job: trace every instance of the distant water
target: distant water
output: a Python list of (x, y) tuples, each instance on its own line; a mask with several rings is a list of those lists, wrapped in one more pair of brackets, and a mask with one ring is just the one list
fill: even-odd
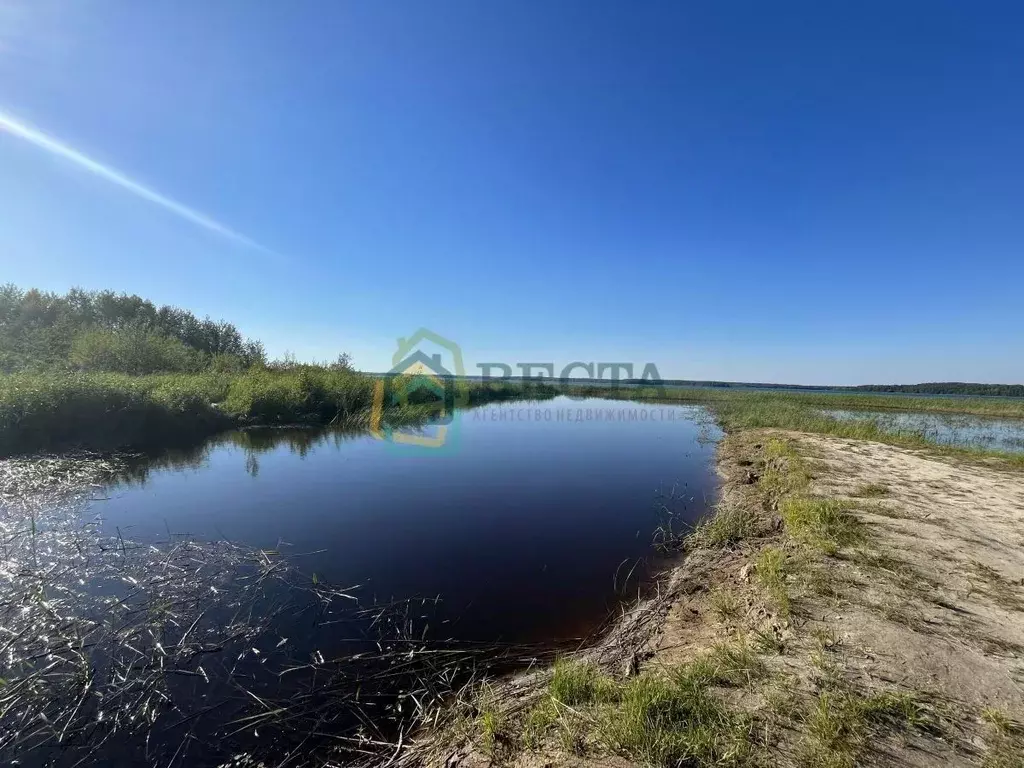
[(914, 412), (884, 412), (841, 410), (825, 410), (824, 413), (841, 420), (872, 420), (888, 432), (920, 435), (937, 443), (956, 446), (983, 448), (1024, 454), (1024, 421), (981, 417), (969, 415)]

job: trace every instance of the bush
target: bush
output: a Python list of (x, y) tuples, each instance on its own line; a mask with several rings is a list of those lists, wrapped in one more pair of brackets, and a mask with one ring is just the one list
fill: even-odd
[(206, 364), (202, 355), (176, 339), (153, 332), (134, 328), (114, 330), (92, 329), (81, 333), (74, 338), (69, 358), (71, 365), (77, 369), (85, 371), (99, 371), (143, 375), (161, 372), (196, 372)]

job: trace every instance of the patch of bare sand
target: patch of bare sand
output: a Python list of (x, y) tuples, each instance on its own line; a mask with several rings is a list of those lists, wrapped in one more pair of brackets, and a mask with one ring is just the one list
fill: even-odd
[(869, 487), (885, 488), (885, 494), (861, 505), (859, 513), (869, 525), (873, 549), (884, 556), (864, 565), (855, 558), (841, 560), (840, 564), (860, 585), (846, 610), (832, 610), (827, 618), (852, 643), (871, 657), (860, 665), (865, 674), (938, 692), (977, 712), (989, 707), (1024, 713), (1024, 474), (977, 465), (963, 467), (952, 460), (875, 443), (862, 443), (821, 436), (800, 436), (797, 443), (817, 460), (813, 490), (823, 495), (853, 498)]

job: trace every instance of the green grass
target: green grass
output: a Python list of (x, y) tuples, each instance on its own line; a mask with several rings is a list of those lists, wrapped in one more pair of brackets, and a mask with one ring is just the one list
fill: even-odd
[[(364, 424), (373, 396), (374, 377), (324, 365), (298, 365), (287, 368), (254, 368), (250, 370), (138, 376), (109, 373), (17, 373), (0, 377), (0, 454), (80, 447), (104, 450), (122, 447), (142, 447), (194, 438), (231, 425), (317, 423), (351, 419)], [(884, 424), (871, 420), (841, 421), (822, 414), (819, 409), (914, 410), (1024, 419), (1024, 400), (973, 398), (921, 398), (855, 394), (769, 393), (704, 389), (660, 389), (585, 387), (514, 381), (464, 381), (458, 381), (459, 403), (472, 404), (529, 397), (549, 397), (560, 392), (574, 396), (598, 396), (642, 402), (692, 403), (708, 405), (726, 430), (769, 427), (877, 441), (912, 448), (930, 448), (952, 454), (977, 457), (998, 456), (1024, 467), (1024, 455), (936, 445), (923, 434), (889, 431)], [(725, 530), (709, 530), (705, 533), (724, 544), (733, 534)], [(746, 521), (735, 517), (730, 523), (739, 531)], [(771, 483), (772, 466), (766, 468)]]
[[(1024, 419), (1024, 398), (952, 397), (918, 397), (898, 395), (844, 393), (818, 393), (795, 391), (768, 392), (695, 387), (691, 388), (613, 387), (594, 385), (568, 386), (568, 393), (582, 397), (602, 397), (651, 402), (708, 404), (737, 421), (757, 422), (762, 420), (775, 421), (804, 421), (820, 409), (887, 411), (914, 411), (965, 414), (994, 417)], [(783, 411), (790, 411), (784, 415), (778, 415)]]
[(981, 712), (981, 718), (989, 727), (989, 732), (985, 735), (986, 747), (983, 763), (984, 768), (1024, 768), (1024, 726), (1012, 720), (1006, 712), (997, 708), (987, 707)]
[(611, 751), (646, 764), (656, 766), (694, 765), (704, 766), (737, 764), (751, 752), (750, 720), (730, 711), (710, 688), (705, 665), (694, 663), (669, 673), (648, 673), (632, 679), (622, 686), (619, 702), (600, 719), (599, 738)]
[(549, 692), (552, 699), (560, 703), (572, 706), (580, 704), (591, 704), (615, 699), (615, 681), (602, 674), (596, 666), (589, 663), (560, 659), (554, 665), (552, 678), (549, 687)]
[(798, 496), (784, 498), (779, 508), (787, 530), (793, 537), (830, 555), (835, 555), (845, 546), (859, 543), (863, 538), (862, 525), (853, 513), (850, 503), (840, 499)]
[(790, 568), (785, 551), (776, 547), (766, 547), (759, 554), (755, 564), (754, 575), (756, 580), (766, 591), (781, 616), (789, 617), (791, 609), (791, 602), (786, 583), (786, 578)]
[(712, 590), (709, 597), (709, 602), (713, 611), (719, 620), (723, 621), (736, 618), (742, 613), (743, 605), (739, 598), (730, 590), (723, 588)]
[(480, 724), (482, 740), (485, 749), (488, 753), (493, 755), (496, 750), (502, 734), (502, 728), (503, 724), (501, 715), (495, 709), (488, 709), (480, 714)]
[(756, 516), (744, 507), (730, 507), (720, 506), (714, 510), (713, 514), (702, 520), (684, 540), (685, 545), (694, 548), (715, 548), (724, 547), (753, 535), (756, 529)]
[(757, 653), (743, 643), (722, 644), (698, 659), (676, 668), (654, 671), (620, 682), (601, 672), (594, 664), (564, 659), (556, 662), (546, 698), (528, 712), (523, 723), (523, 743), (531, 749), (541, 745), (545, 734), (555, 732), (564, 750), (577, 755), (583, 752), (591, 741), (614, 753), (653, 766), (696, 765), (733, 765), (751, 752), (750, 719), (732, 712), (714, 692), (715, 687), (746, 686), (768, 674)]

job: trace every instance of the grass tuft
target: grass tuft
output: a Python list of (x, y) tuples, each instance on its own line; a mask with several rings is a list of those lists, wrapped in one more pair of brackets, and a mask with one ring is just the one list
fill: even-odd
[(750, 511), (741, 507), (719, 506), (712, 515), (702, 521), (686, 539), (687, 547), (695, 549), (715, 549), (725, 547), (752, 536), (756, 531), (756, 516)]
[(783, 499), (780, 510), (787, 529), (794, 537), (830, 555), (836, 555), (842, 547), (858, 543), (863, 539), (862, 525), (853, 513), (850, 503), (838, 499), (793, 496)]
[(785, 551), (776, 547), (766, 547), (759, 555), (755, 565), (754, 574), (756, 579), (766, 591), (781, 616), (789, 617), (791, 607), (790, 598), (786, 583), (789, 567)]
[(730, 590), (724, 588), (720, 588), (712, 591), (709, 596), (709, 602), (714, 613), (720, 621), (725, 621), (738, 618), (743, 609), (743, 604), (737, 595)]
[(559, 659), (555, 663), (549, 689), (550, 695), (553, 700), (570, 706), (599, 703), (613, 700), (616, 694), (616, 684), (614, 680), (600, 672), (595, 664), (563, 659)]
[(599, 726), (600, 740), (614, 752), (652, 766), (699, 765), (725, 765), (737, 763), (750, 752), (749, 721), (729, 712), (710, 690), (706, 682), (704, 669), (689, 665), (671, 675), (647, 674), (634, 678), (624, 685), (618, 705), (606, 714)]

